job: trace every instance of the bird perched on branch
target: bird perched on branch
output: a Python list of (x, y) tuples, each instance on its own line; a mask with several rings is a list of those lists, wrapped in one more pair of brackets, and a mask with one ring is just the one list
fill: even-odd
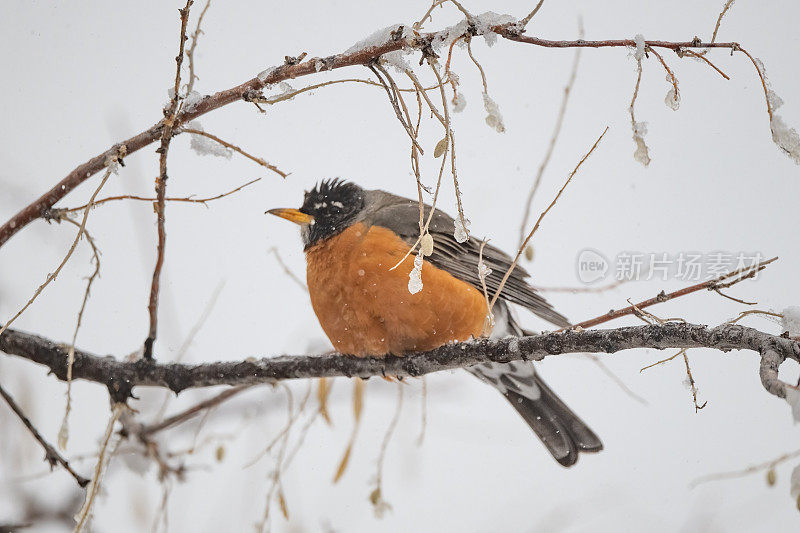
[[(366, 190), (355, 184), (336, 179), (320, 183), (306, 194), (301, 209), (273, 209), (267, 212), (300, 225), (307, 263), (307, 281), (312, 305), (322, 327), (337, 352), (362, 356), (383, 356), (430, 350), (453, 341), (465, 341), (486, 331), (487, 304), (480, 281), (483, 276), (489, 294), (495, 294), (513, 259), (491, 246), (470, 237), (454, 238), (455, 220), (439, 210), (434, 210), (428, 229), (434, 246), (420, 244), (419, 202), (378, 190)], [(466, 370), (501, 391), (559, 463), (569, 467), (577, 461), (579, 452), (597, 452), (603, 448), (600, 439), (544, 382), (530, 362), (482, 363)], [(567, 328), (568, 320), (552, 308), (525, 280), (529, 274), (518, 265), (511, 273), (493, 309), (495, 324), (491, 337), (526, 334), (510, 313), (509, 304), (519, 304), (550, 323)], [(421, 249), (416, 256), (408, 251), (417, 244)], [(426, 221), (431, 209), (427, 204), (424, 211)], [(481, 252), (484, 266), (479, 272)]]

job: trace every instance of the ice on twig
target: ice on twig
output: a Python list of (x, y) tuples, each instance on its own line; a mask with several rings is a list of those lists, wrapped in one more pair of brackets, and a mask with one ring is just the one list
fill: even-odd
[(792, 497), (797, 499), (800, 495), (800, 464), (794, 468), (790, 477), (790, 493)]
[(790, 406), (792, 411), (792, 415), (796, 424), (800, 419), (800, 390), (792, 386), (785, 386), (785, 390), (786, 394), (785, 399)]
[(648, 166), (651, 161), (648, 148), (644, 140), (644, 136), (647, 132), (647, 122), (633, 122), (632, 127), (634, 140), (636, 145), (636, 149), (634, 153), (634, 159), (645, 167)]
[(470, 223), (469, 219), (463, 218), (463, 224), (462, 221), (462, 217), (456, 217), (455, 223), (454, 238), (458, 243), (462, 243), (467, 241), (469, 237), (469, 227)]
[(782, 321), (783, 331), (788, 333), (791, 338), (800, 338), (800, 306), (789, 306), (781, 312), (782, 316)]
[(483, 35), (487, 45), (491, 47), (497, 42), (498, 34), (491, 30), (492, 27), (518, 23), (516, 18), (506, 14), (499, 14), (489, 11), (474, 17), (474, 22), (478, 33)]
[(257, 76), (257, 77), (261, 83), (265, 83), (269, 76), (273, 74), (278, 68), (279, 67), (272, 67), (260, 72)]
[(410, 294), (415, 294), (419, 292), (423, 289), (423, 284), (421, 275), (422, 273), (423, 259), (423, 255), (420, 251), (415, 257), (414, 262), (414, 266), (409, 275), (408, 289)]
[(772, 89), (763, 64), (759, 59), (753, 59), (764, 79), (764, 82), (767, 88), (767, 100), (771, 109), (770, 126), (774, 143), (793, 160), (796, 164), (800, 164), (800, 136), (796, 130), (786, 124), (781, 116), (776, 113), (776, 110), (780, 108), (784, 102)]
[(666, 81), (670, 83), (671, 87), (668, 92), (665, 98), (665, 103), (668, 107), (674, 111), (678, 110), (680, 106), (680, 91), (679, 91), (677, 78), (673, 78), (673, 75), (667, 72), (666, 77)]
[[(181, 108), (183, 112), (193, 111), (198, 104), (206, 97), (197, 91), (192, 91), (183, 97), (183, 104)], [(165, 106), (166, 110), (170, 105), (175, 94), (174, 88), (168, 88), (168, 94), (169, 100)]]
[(433, 254), (434, 248), (434, 241), (432, 235), (429, 233), (425, 233), (420, 240), (420, 253), (424, 256), (429, 256)]
[[(191, 134), (190, 148), (197, 153), (201, 155), (207, 155), (219, 157), (223, 157), (229, 159), (232, 157), (232, 150), (209, 138), (198, 134)], [(193, 129), (203, 131), (202, 125), (197, 121), (192, 121), (185, 126), (189, 129)]]
[(505, 132), (505, 128), (502, 116), (500, 112), (499, 107), (495, 101), (484, 91), (483, 96), (484, 106), (487, 113), (485, 120), (487, 124), (499, 133)]
[(465, 98), (463, 94), (459, 92), (456, 92), (452, 99), (453, 112), (457, 113), (462, 112), (465, 108), (467, 103)]
[(492, 269), (487, 266), (485, 262), (481, 259), (478, 265), (478, 270), (479, 278), (484, 284), (487, 277), (492, 273)]
[[(408, 25), (394, 24), (376, 31), (365, 38), (359, 41), (346, 50), (343, 54), (351, 54), (355, 52), (379, 46), (393, 40), (405, 40), (413, 35), (413, 33)], [(402, 33), (398, 32), (402, 27)]]
[(634, 38), (635, 45), (636, 47), (634, 53), (634, 57), (637, 61), (641, 61), (644, 57), (645, 53), (645, 40), (642, 34), (637, 34)]

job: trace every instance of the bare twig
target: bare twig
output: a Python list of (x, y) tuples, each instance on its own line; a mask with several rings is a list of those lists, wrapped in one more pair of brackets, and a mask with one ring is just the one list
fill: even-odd
[[(171, 202), (177, 202), (205, 204), (209, 202), (223, 198), (233, 194), (261, 180), (263, 178), (255, 178), (227, 192), (210, 197), (201, 198), (185, 197), (167, 197), (164, 201)], [(131, 195), (121, 195), (104, 198), (93, 202), (92, 207), (104, 204), (111, 201), (130, 200), (138, 201), (155, 202), (156, 198)], [(85, 209), (89, 204), (72, 208), (63, 208), (63, 210), (53, 210), (56, 212), (62, 212), (67, 213)]]
[(365, 381), (359, 378), (353, 379), (353, 407), (354, 421), (350, 436), (344, 453), (340, 461), (332, 482), (337, 483), (346, 471), (349, 461), (358, 433), (361, 423), (364, 399)]
[(683, 359), (685, 364), (687, 379), (687, 384), (690, 390), (692, 397), (696, 413), (707, 405), (707, 401), (700, 405), (697, 400), (698, 390), (696, 386), (696, 383), (692, 374), (691, 369), (688, 358), (687, 350), (683, 350)]
[(201, 29), (202, 22), (205, 15), (211, 4), (211, 0), (207, 0), (207, 1), (198, 18), (195, 30), (192, 34), (191, 39), (191, 43), (186, 53), (187, 61), (188, 59), (189, 79), (186, 88), (186, 93), (187, 95), (191, 93), (193, 89), (195, 81), (198, 79), (195, 72), (194, 57), (195, 50), (198, 43), (199, 37), (203, 32)]
[(65, 458), (61, 456), (55, 448), (46, 441), (10, 395), (6, 391), (0, 384), (0, 394), (12, 410), (22, 422), (37, 442), (41, 445), (45, 452), (45, 459), (50, 465), (51, 469), (57, 465), (60, 465), (73, 477), (80, 487), (84, 487), (91, 481), (76, 472)]
[(539, 0), (539, 1), (533, 10), (525, 17), (519, 21), (519, 25), (520, 29), (524, 29), (533, 17), (535, 16), (542, 6), (545, 0)]
[(140, 438), (147, 439), (156, 433), (183, 423), (210, 409), (215, 407), (229, 399), (250, 388), (249, 384), (230, 388), (208, 399), (202, 401), (160, 422), (149, 425), (143, 426), (139, 429), (138, 434)]
[(63, 217), (60, 219), (78, 227), (83, 233), (92, 250), (93, 256), (94, 268), (88, 279), (81, 305), (77, 317), (72, 339), (69, 350), (68, 359), (66, 402), (65, 412), (62, 421), (58, 436), (58, 445), (62, 450), (66, 449), (69, 434), (68, 423), (69, 416), (71, 409), (71, 398), (72, 370), (74, 359), (75, 346), (79, 329), (81, 325), (83, 315), (89, 298), (92, 285), (94, 281), (100, 273), (100, 255), (96, 245), (93, 239), (86, 229), (79, 224), (68, 217)]
[[(778, 259), (775, 257), (747, 267), (741, 268), (711, 280), (693, 285), (667, 294), (663, 291), (654, 297), (619, 310), (611, 310), (607, 313), (598, 317), (584, 321), (572, 327), (576, 328), (589, 328), (623, 316), (634, 314), (638, 310), (704, 289), (711, 290), (723, 287), (727, 287), (754, 276), (768, 265)], [(732, 277), (736, 279), (730, 282), (724, 282)]]
[[(569, 77), (564, 89), (560, 106), (553, 132), (545, 155), (539, 166), (536, 177), (527, 197), (523, 212), (523, 217), (520, 226), (520, 232), (519, 241), (522, 242), (525, 236), (525, 229), (527, 228), (533, 200), (540, 185), (545, 170), (552, 155), (562, 127), (568, 103), (577, 74), (582, 49), (578, 48), (575, 52)], [(579, 30), (579, 37), (583, 37), (583, 27), (581, 23)], [(534, 12), (541, 6), (544, 0), (540, 0), (539, 4)]]
[(417, 150), (422, 154), (424, 154), (422, 147), (418, 144), (411, 125), (404, 119), (403, 114), (398, 103), (398, 99), (396, 94), (393, 89), (394, 82), (392, 81), (392, 86), (389, 85), (390, 82), (385, 81), (381, 75), (385, 76), (387, 80), (391, 80), (390, 74), (378, 63), (368, 65), (368, 67), (377, 77), (384, 88), (388, 96), (393, 109), (398, 119)]
[(116, 161), (110, 161), (108, 168), (100, 183), (91, 196), (89, 202), (84, 209), (83, 216), (76, 236), (66, 254), (56, 269), (48, 275), (45, 281), (35, 292), (25, 305), (0, 328), (0, 338), (6, 330), (36, 299), (49, 284), (57, 277), (72, 255), (85, 230), (88, 216), (95, 198), (111, 175), (115, 167)]
[(308, 292), (308, 289), (306, 285), (288, 266), (283, 260), (277, 247), (273, 246), (269, 250), (275, 257), (278, 263), (286, 275), (296, 284), (306, 292)]
[(73, 533), (80, 533), (88, 523), (91, 516), (91, 510), (96, 497), (99, 491), (101, 481), (110, 457), (107, 457), (107, 452), (113, 432), (114, 426), (119, 419), (126, 405), (117, 403), (112, 408), (112, 413), (107, 425), (100, 447), (94, 472), (92, 479), (88, 487), (83, 505), (76, 517), (76, 525)]
[(382, 490), (383, 472), (383, 467), (387, 449), (395, 430), (402, 412), (403, 396), (405, 384), (401, 382), (396, 383), (397, 391), (397, 400), (394, 414), (387, 429), (382, 442), (376, 466), (375, 484), (375, 489), (370, 493), (369, 500), (373, 506), (373, 510), (377, 518), (381, 518), (386, 511), (392, 508), (383, 498)]
[(718, 16), (712, 36), (711, 43), (714, 43), (716, 40), (717, 34), (721, 24), (723, 18), (734, 2), (736, 0), (726, 0), (722, 10)]
[(542, 212), (531, 230), (525, 239), (521, 244), (511, 265), (503, 277), (491, 301), (491, 307), (493, 308), (502, 291), (507, 281), (514, 269), (522, 253), (537, 230), (545, 216), (556, 203), (565, 189), (582, 165), (594, 151), (608, 130), (607, 126), (603, 132), (597, 139), (589, 150), (576, 165), (561, 188), (546, 209)]
[(713, 481), (738, 478), (764, 470), (770, 470), (781, 463), (800, 456), (800, 450), (796, 450), (782, 455), (774, 459), (759, 464), (753, 465), (741, 470), (711, 474), (698, 478), (691, 482), (690, 488), (694, 488), (701, 484)]
[(189, 128), (180, 128), (181, 132), (204, 136), (216, 142), (221, 145), (238, 153), (264, 167), (274, 172), (284, 178), (288, 177), (289, 173), (284, 172), (274, 165), (266, 161), (262, 158), (253, 155), (245, 151), (238, 146), (228, 142), (212, 134), (199, 129)]
[(181, 101), (179, 93), (181, 78), (181, 70), (184, 57), (184, 49), (187, 38), (186, 33), (186, 28), (193, 0), (187, 0), (185, 7), (179, 11), (181, 23), (180, 34), (179, 52), (175, 59), (177, 64), (174, 86), (174, 92), (169, 106), (165, 113), (161, 135), (159, 170), (159, 176), (156, 183), (156, 206), (158, 239), (157, 244), (157, 256), (152, 278), (148, 305), (149, 323), (148, 334), (144, 342), (143, 359), (152, 360), (153, 345), (157, 336), (157, 317), (160, 286), (160, 278), (164, 260), (166, 242), (165, 221), (165, 207), (167, 175), (167, 156)]
[(683, 50), (681, 54), (687, 54), (693, 57), (700, 59), (708, 64), (712, 68), (716, 71), (724, 78), (727, 80), (731, 80), (729, 76), (715, 65), (707, 58), (702, 54), (697, 53), (692, 50)]

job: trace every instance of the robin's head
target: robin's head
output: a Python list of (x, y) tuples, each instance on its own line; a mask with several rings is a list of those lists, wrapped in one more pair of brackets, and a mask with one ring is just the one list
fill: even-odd
[(306, 249), (320, 241), (338, 234), (354, 223), (357, 217), (365, 207), (365, 197), (364, 190), (356, 184), (337, 179), (323, 180), (313, 189), (305, 193), (304, 202), (300, 209), (273, 209), (266, 212), (301, 225), (301, 235)]

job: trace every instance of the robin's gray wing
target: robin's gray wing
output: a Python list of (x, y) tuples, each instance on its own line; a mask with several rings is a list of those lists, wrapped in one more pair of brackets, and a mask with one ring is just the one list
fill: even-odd
[[(436, 267), (448, 272), (455, 277), (482, 290), (478, 269), (481, 241), (473, 237), (462, 243), (457, 242), (454, 237), (455, 225), (453, 218), (436, 208), (429, 227), (434, 243), (433, 255), (424, 258)], [(366, 208), (362, 218), (365, 223), (385, 227), (396, 233), (411, 246), (419, 237), (419, 202), (376, 190), (366, 191)], [(556, 310), (525, 281), (530, 274), (518, 264), (509, 277), (500, 295), (500, 299), (525, 307), (538, 316), (560, 327), (570, 327), (570, 321)], [(492, 270), (485, 280), (490, 297), (496, 293), (503, 277), (513, 262), (512, 258), (497, 248), (488, 244), (483, 249), (483, 262)], [(426, 220), (431, 208), (426, 203), (425, 208)]]

